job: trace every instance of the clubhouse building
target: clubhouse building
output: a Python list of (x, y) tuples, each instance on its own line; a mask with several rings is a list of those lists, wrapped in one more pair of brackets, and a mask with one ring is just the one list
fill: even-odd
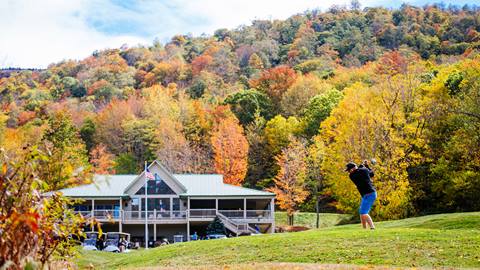
[[(78, 204), (74, 206), (76, 211), (86, 217), (93, 217), (102, 224), (102, 231), (107, 232), (125, 232), (131, 234), (132, 240), (143, 244), (145, 237), (145, 223), (147, 223), (149, 241), (156, 241), (166, 237), (170, 241), (181, 239), (189, 241), (193, 233), (200, 235), (205, 234), (206, 227), (217, 215), (226, 227), (228, 233), (235, 236), (256, 233), (273, 233), (275, 228), (274, 215), (274, 202), (275, 194), (257, 190), (235, 186), (223, 183), (223, 176), (216, 174), (172, 174), (156, 160), (148, 166), (148, 170), (155, 180), (148, 180), (146, 197), (145, 192), (146, 172), (139, 175), (96, 175), (92, 184), (59, 190), (65, 195), (73, 199), (80, 199)], [(145, 201), (147, 196), (147, 210), (145, 208)]]

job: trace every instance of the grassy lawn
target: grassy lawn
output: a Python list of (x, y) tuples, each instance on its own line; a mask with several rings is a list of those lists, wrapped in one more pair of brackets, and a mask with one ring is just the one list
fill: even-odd
[(222, 240), (199, 241), (172, 245), (148, 250), (134, 251), (127, 254), (115, 254), (103, 252), (82, 252), (77, 262), (82, 269), (92, 265), (97, 269), (109, 269), (145, 267), (194, 267), (191, 269), (207, 269), (229, 265), (234, 266), (227, 269), (282, 269), (281, 265), (285, 263), (306, 263), (302, 269), (324, 269), (324, 265), (334, 265), (326, 268), (336, 268), (336, 265), (355, 265), (409, 267), (480, 267), (480, 212), (468, 213), (445, 214), (378, 223), (376, 231), (362, 230), (357, 224), (323, 228), (301, 232), (233, 238)]
[[(334, 226), (338, 224), (343, 221), (347, 220), (352, 216), (345, 214), (323, 213), (320, 213), (319, 224), (320, 227), (327, 227)], [(307, 212), (303, 213), (301, 212), (294, 215), (294, 225), (299, 226), (304, 226), (312, 228), (316, 228), (316, 213), (309, 213)], [(275, 211), (275, 218), (276, 226), (287, 226), (287, 216), (286, 212), (281, 212)]]

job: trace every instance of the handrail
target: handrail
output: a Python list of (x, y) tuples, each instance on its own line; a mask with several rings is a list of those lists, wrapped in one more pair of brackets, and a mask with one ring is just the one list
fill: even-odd
[(239, 223), (238, 223), (230, 219), (221, 213), (219, 211), (218, 216), (222, 221), (226, 227), (230, 227), (229, 229), (231, 230), (238, 235), (240, 233), (245, 232), (249, 232), (248, 227), (249, 227), (248, 223), (243, 223), (245, 222)]
[(272, 219), (272, 214), (271, 210), (245, 210), (247, 211), (241, 210), (218, 210), (219, 213), (221, 213), (228, 218), (233, 219)]
[(92, 217), (100, 219), (114, 219), (112, 220), (120, 219), (122, 216), (122, 210), (116, 209), (112, 209), (106, 210), (94, 209), (96, 210), (84, 211), (74, 211), (75, 213), (80, 214), (85, 217), (89, 217), (90, 218)]
[[(159, 211), (155, 210), (153, 211), (146, 211), (147, 213), (147, 219), (150, 220), (169, 220), (182, 219), (186, 219), (186, 211), (181, 211), (177, 210), (173, 211)], [(123, 216), (123, 220), (145, 220), (145, 211), (124, 211)]]
[[(210, 208), (212, 209), (200, 209), (178, 210), (172, 211), (168, 210), (164, 211), (157, 210), (151, 211), (147, 211), (148, 220), (180, 219), (187, 219), (187, 216), (194, 218), (213, 218), (218, 215), (228, 222), (232, 223), (232, 226), (236, 226), (246, 224), (238, 220), (251, 219), (273, 219), (272, 211), (268, 210), (219, 210)], [(98, 219), (129, 220), (134, 220), (145, 219), (145, 211), (138, 211), (114, 209), (104, 210), (94, 209), (96, 210), (82, 211), (73, 211), (76, 213), (89, 218), (94, 217)]]
[(254, 228), (249, 225), (248, 224), (248, 229), (251, 233), (256, 234), (260, 234), (260, 232), (259, 232)]
[(273, 218), (272, 211), (270, 210), (247, 210), (246, 212), (247, 218), (254, 218), (267, 219), (271, 219)]
[(189, 209), (189, 216), (195, 218), (211, 218), (216, 216), (217, 214), (217, 210), (215, 209)]

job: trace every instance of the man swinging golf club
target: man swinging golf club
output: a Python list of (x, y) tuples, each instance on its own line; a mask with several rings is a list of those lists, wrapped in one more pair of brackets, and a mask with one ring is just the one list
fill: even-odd
[[(360, 216), (362, 225), (365, 230), (367, 227), (367, 223), (370, 229), (375, 229), (374, 223), (369, 215), (369, 212), (374, 202), (377, 197), (376, 191), (372, 183), (371, 177), (374, 177), (374, 172), (370, 168), (367, 160), (365, 160), (359, 168), (355, 163), (351, 162), (347, 163), (345, 171), (349, 173), (349, 177), (356, 186), (358, 190), (361, 195), (361, 201), (359, 211)], [(374, 163), (374, 160), (371, 161)]]

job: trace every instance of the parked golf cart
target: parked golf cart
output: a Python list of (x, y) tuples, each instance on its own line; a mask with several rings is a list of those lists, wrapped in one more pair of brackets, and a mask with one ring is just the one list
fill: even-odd
[(86, 232), (85, 234), (85, 238), (82, 243), (82, 246), (84, 250), (98, 250), (97, 243), (98, 245), (98, 239), (99, 233), (97, 232)]
[(106, 236), (103, 251), (112, 252), (127, 252), (128, 249), (130, 245), (130, 234), (126, 233), (116, 232), (108, 232), (110, 233), (106, 233)]
[(215, 239), (227, 239), (227, 236), (223, 234), (210, 234), (206, 236), (207, 241), (208, 240)]

